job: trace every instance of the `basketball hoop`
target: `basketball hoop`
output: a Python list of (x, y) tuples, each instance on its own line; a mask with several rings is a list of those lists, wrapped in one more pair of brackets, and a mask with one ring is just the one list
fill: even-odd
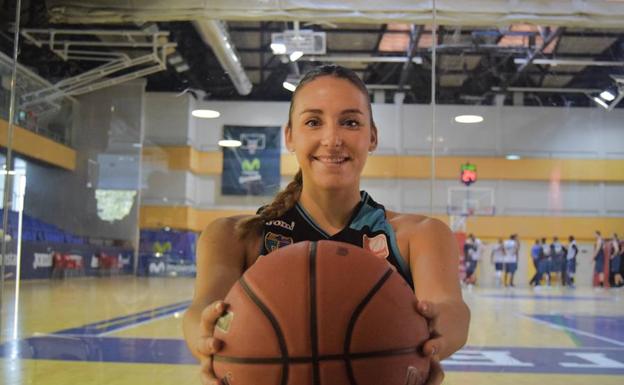
[(450, 225), (451, 231), (455, 233), (462, 232), (466, 232), (466, 222), (468, 215), (451, 215), (450, 218)]

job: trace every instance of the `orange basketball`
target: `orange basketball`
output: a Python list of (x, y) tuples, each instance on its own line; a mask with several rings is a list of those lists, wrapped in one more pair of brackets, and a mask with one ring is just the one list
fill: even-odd
[(404, 385), (408, 366), (417, 366), (421, 384), (428, 377), (429, 359), (420, 354), (422, 345), (429, 337), (427, 321), (414, 310), (414, 293), (402, 277), (392, 269), (386, 261), (361, 248), (348, 244), (330, 241), (310, 242), (306, 241), (282, 248), (260, 258), (231, 289), (225, 299), (230, 306), (215, 326), (215, 337), (224, 341), (223, 349), (214, 358), (214, 372), (229, 385)]

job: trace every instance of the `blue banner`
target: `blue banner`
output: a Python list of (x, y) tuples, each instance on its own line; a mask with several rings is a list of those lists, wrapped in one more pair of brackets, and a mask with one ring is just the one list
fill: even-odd
[(268, 127), (238, 126), (224, 125), (223, 139), (240, 141), (241, 145), (237, 147), (223, 147), (223, 157), (222, 186), (221, 195), (243, 195), (272, 196), (279, 190), (280, 182), (280, 144), (281, 132), (280, 127)]

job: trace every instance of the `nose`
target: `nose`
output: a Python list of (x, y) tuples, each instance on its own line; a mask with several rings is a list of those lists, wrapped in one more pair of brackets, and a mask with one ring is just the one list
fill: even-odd
[(324, 128), (323, 136), (321, 142), (322, 146), (333, 147), (338, 147), (342, 146), (343, 142), (341, 136), (340, 127), (336, 124), (327, 124)]

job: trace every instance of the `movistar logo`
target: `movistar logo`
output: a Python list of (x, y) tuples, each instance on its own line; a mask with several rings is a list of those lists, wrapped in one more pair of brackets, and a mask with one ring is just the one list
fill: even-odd
[(243, 159), (241, 165), (242, 171), (247, 172), (260, 170), (261, 164), (260, 159), (256, 158), (255, 158), (251, 160), (247, 159)]
[(153, 244), (152, 249), (154, 253), (156, 253), (163, 254), (171, 251), (172, 247), (172, 246), (171, 242), (167, 241), (168, 242), (161, 243), (157, 241)]

